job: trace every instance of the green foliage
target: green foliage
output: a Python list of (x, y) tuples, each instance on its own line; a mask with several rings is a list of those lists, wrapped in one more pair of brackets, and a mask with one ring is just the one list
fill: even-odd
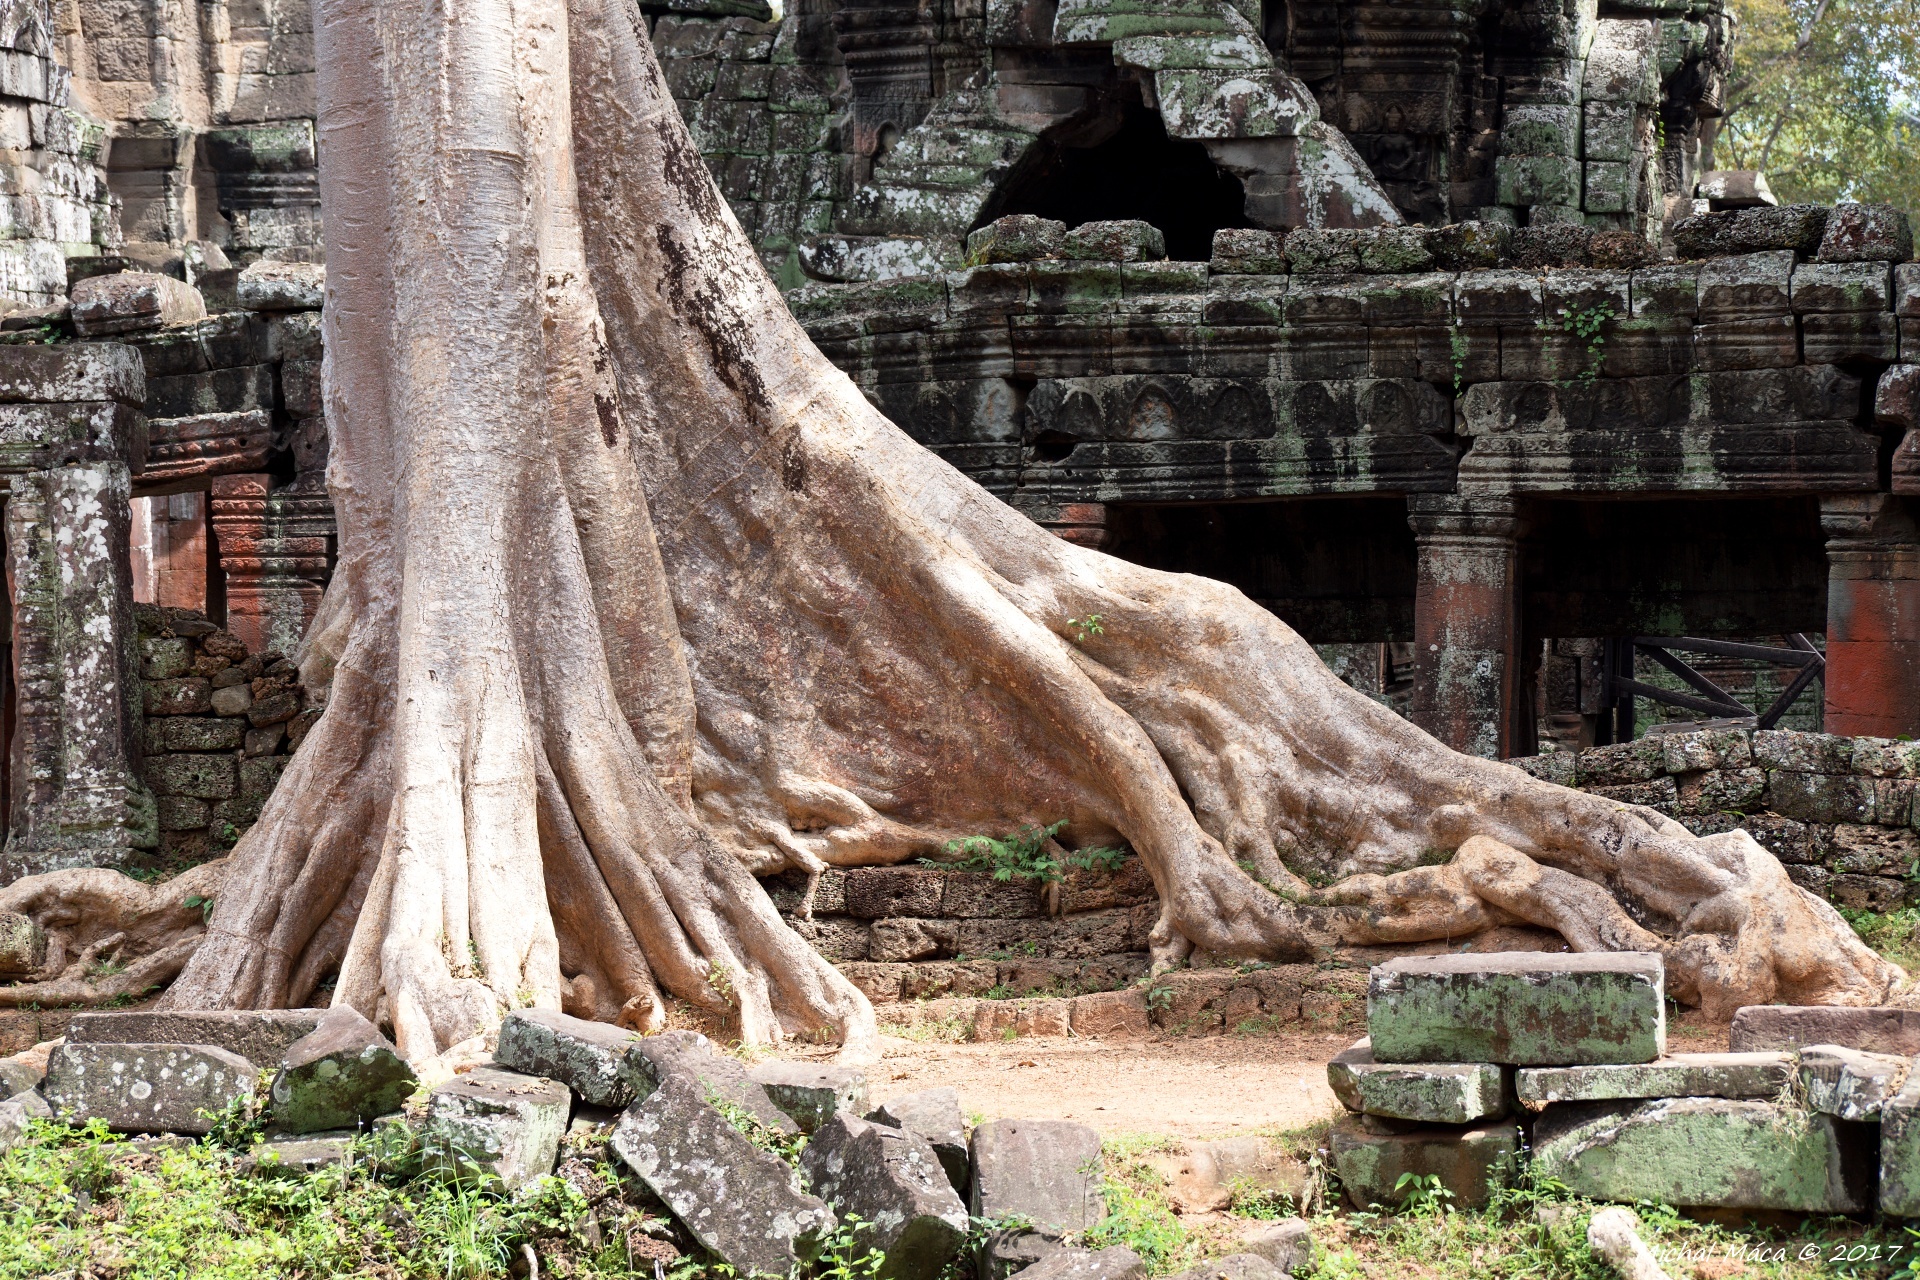
[(220, 1112), (200, 1111), (200, 1118), (211, 1120), (212, 1126), (207, 1135), (207, 1141), (233, 1151), (247, 1151), (264, 1135), (267, 1118), (261, 1100), (265, 1098), (272, 1074), (263, 1071), (254, 1097), (234, 1097)]
[(796, 1167), (807, 1140), (804, 1135), (786, 1133), (765, 1123), (749, 1109), (709, 1091), (705, 1100), (755, 1146)]
[(1069, 618), (1065, 624), (1075, 632), (1074, 639), (1076, 644), (1085, 644), (1090, 637), (1104, 634), (1104, 618), (1102, 614), (1094, 613), (1083, 619)]
[(997, 881), (1037, 881), (1047, 885), (1062, 880), (1068, 867), (1111, 872), (1127, 858), (1125, 849), (1099, 848), (1069, 851), (1063, 859), (1045, 846), (1067, 825), (1063, 819), (1043, 827), (1031, 824), (1023, 825), (1017, 832), (998, 838), (980, 834), (947, 842), (947, 852), (965, 856), (953, 865), (962, 870), (990, 871)]
[(871, 1280), (885, 1265), (886, 1253), (865, 1242), (861, 1237), (870, 1235), (874, 1225), (853, 1212), (840, 1216), (836, 1230), (826, 1238), (812, 1273), (819, 1280)]
[(1616, 318), (1617, 313), (1610, 303), (1602, 303), (1568, 313), (1563, 320), (1563, 329), (1586, 345), (1587, 363), (1575, 379), (1584, 384), (1591, 384), (1598, 378), (1603, 358), (1605, 340), (1604, 327)]
[(1733, 72), (1726, 95), (1726, 113), (1714, 145), (1713, 167), (1761, 169), (1782, 202), (1885, 201), (1920, 219), (1920, 0), (1732, 0), (1730, 8), (1738, 20)]
[(189, 910), (197, 908), (201, 910), (203, 915), (203, 922), (210, 922), (215, 900), (211, 897), (198, 895), (190, 895), (183, 900), (183, 906)]
[(1096, 1250), (1118, 1245), (1136, 1252), (1154, 1274), (1166, 1271), (1192, 1253), (1187, 1233), (1169, 1206), (1163, 1191), (1142, 1187), (1141, 1169), (1151, 1176), (1150, 1168), (1142, 1165), (1131, 1168), (1132, 1178), (1106, 1180), (1104, 1187), (1107, 1214), (1083, 1236), (1085, 1246)]
[(1865, 944), (1887, 959), (1908, 969), (1920, 967), (1920, 908), (1906, 907), (1883, 913), (1839, 907), (1839, 912)]
[(1449, 1209), (1452, 1192), (1445, 1187), (1439, 1174), (1422, 1175), (1410, 1172), (1400, 1174), (1393, 1188), (1394, 1193), (1402, 1197), (1401, 1204), (1404, 1211), (1417, 1215), (1433, 1216)]

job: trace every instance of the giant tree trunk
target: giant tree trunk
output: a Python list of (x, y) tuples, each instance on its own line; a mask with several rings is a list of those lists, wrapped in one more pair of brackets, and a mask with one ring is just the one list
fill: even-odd
[[(1226, 585), (1140, 568), (1054, 539), (908, 439), (815, 350), (789, 313), (713, 183), (668, 95), (634, 0), (316, 0), (322, 175), (329, 271), (326, 397), (342, 558), (302, 664), (329, 705), (226, 871), (207, 936), (168, 993), (177, 1007), (303, 1003), (336, 971), (335, 998), (389, 1022), (409, 1057), (429, 1056), (528, 1003), (657, 1027), (665, 992), (735, 1018), (745, 1041), (829, 1027), (853, 1053), (871, 1050), (874, 1016), (858, 992), (782, 922), (751, 872), (900, 861), (961, 835), (1065, 818), (1077, 843), (1125, 839), (1144, 858), (1162, 898), (1154, 961), (1177, 964), (1195, 946), (1225, 957), (1301, 958), (1316, 944), (1453, 938), (1517, 919), (1559, 930), (1575, 948), (1662, 951), (1676, 995), (1721, 1014), (1752, 1000), (1872, 1002), (1901, 977), (1743, 832), (1698, 840), (1661, 815), (1542, 783), (1507, 765), (1460, 756), (1337, 680), (1290, 629)], [(0, 903), (60, 900), (58, 876), (0, 891)]]

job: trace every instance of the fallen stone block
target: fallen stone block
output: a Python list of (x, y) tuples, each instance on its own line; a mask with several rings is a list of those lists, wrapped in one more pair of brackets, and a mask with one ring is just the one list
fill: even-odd
[(230, 1105), (255, 1097), (256, 1067), (239, 1055), (208, 1045), (68, 1043), (52, 1050), (42, 1091), (54, 1112), (78, 1125), (99, 1118), (111, 1129), (123, 1132), (206, 1134)]
[(561, 1082), (480, 1066), (435, 1088), (428, 1097), (419, 1136), (425, 1167), (441, 1176), (514, 1190), (554, 1169), (559, 1143), (568, 1122), (572, 1094)]
[(1186, 1141), (1183, 1153), (1149, 1156), (1146, 1161), (1167, 1180), (1166, 1194), (1176, 1213), (1220, 1211), (1230, 1207), (1238, 1195), (1278, 1195), (1296, 1199), (1305, 1189), (1307, 1169), (1303, 1163), (1266, 1139), (1249, 1135), (1203, 1141)]
[(928, 1141), (902, 1129), (866, 1122), (843, 1110), (818, 1129), (802, 1154), (801, 1165), (815, 1193), (824, 1198), (841, 1220), (853, 1215), (871, 1225), (861, 1242), (886, 1254), (875, 1280), (933, 1280), (959, 1252), (968, 1233), (968, 1214)]
[(45, 962), (47, 943), (45, 932), (29, 917), (20, 913), (0, 913), (0, 978), (10, 979), (30, 977), (38, 973)]
[(347, 1163), (354, 1135), (350, 1133), (306, 1135), (296, 1139), (270, 1140), (255, 1147), (235, 1163), (236, 1171), (247, 1175), (265, 1177), (307, 1177), (323, 1169)]
[(141, 272), (125, 272), (88, 278), (72, 286), (72, 321), (79, 336), (90, 338), (145, 331), (204, 319), (207, 314), (203, 298), (196, 288), (170, 276)]
[(969, 265), (1028, 262), (1059, 256), (1065, 247), (1066, 229), (1064, 222), (1029, 215), (1009, 215), (969, 233), (966, 243), (966, 259)]
[(1556, 1104), (1534, 1123), (1533, 1166), (1541, 1176), (1557, 1178), (1578, 1196), (1631, 1203), (1647, 1199), (1676, 1206), (1782, 1210), (1815, 1213), (1858, 1213), (1871, 1206), (1876, 1153), (1868, 1130), (1821, 1115), (1759, 1101), (1701, 1098), (1682, 1098), (1618, 1104)]
[(953, 1188), (963, 1195), (967, 1192), (970, 1170), (970, 1156), (967, 1137), (956, 1088), (936, 1087), (891, 1099), (866, 1116), (868, 1120), (914, 1133), (929, 1142), (938, 1156)]
[(416, 1088), (417, 1077), (395, 1047), (370, 1021), (350, 1006), (342, 1005), (329, 1009), (312, 1032), (289, 1047), (270, 1089), (271, 1109), (276, 1123), (289, 1133), (300, 1134), (350, 1128), (399, 1109)]
[(981, 1280), (1004, 1280), (1029, 1268), (1046, 1258), (1072, 1247), (1055, 1238), (1035, 1232), (1016, 1229), (992, 1232), (981, 1249), (979, 1273)]
[(1881, 1210), (1887, 1215), (1905, 1218), (1920, 1218), (1920, 1076), (1910, 1075), (1903, 1087), (1884, 1103), (1881, 1110), (1878, 1197)]
[(1328, 1062), (1328, 1081), (1337, 1098), (1350, 1110), (1398, 1119), (1435, 1123), (1462, 1124), (1503, 1115), (1512, 1107), (1511, 1073), (1492, 1063), (1375, 1063), (1369, 1040), (1364, 1038)]
[(36, 1092), (26, 1092), (0, 1103), (0, 1157), (24, 1141), (28, 1133), (30, 1122), (35, 1119), (51, 1119), (53, 1113), (44, 1099)]
[(724, 1054), (702, 1034), (685, 1031), (669, 1031), (637, 1039), (629, 1045), (623, 1071), (636, 1101), (646, 1098), (667, 1079), (678, 1076), (697, 1084), (701, 1098), (743, 1108), (762, 1124), (778, 1132), (791, 1135), (801, 1132), (793, 1120), (772, 1101), (764, 1087), (752, 1079), (742, 1063)]
[(552, 1010), (526, 1009), (511, 1012), (503, 1021), (493, 1060), (508, 1069), (562, 1081), (584, 1102), (598, 1107), (623, 1108), (633, 1100), (634, 1085), (623, 1073), (629, 1050), (637, 1038), (634, 1032), (612, 1024), (585, 1020)]
[(857, 1115), (866, 1110), (867, 1084), (865, 1074), (858, 1069), (829, 1064), (771, 1061), (755, 1065), (747, 1071), (749, 1078), (764, 1088), (770, 1100), (797, 1124), (801, 1132), (811, 1134), (829, 1122), (837, 1111), (847, 1111)]
[(41, 1063), (21, 1057), (0, 1058), (0, 1100), (9, 1099), (19, 1094), (36, 1088), (45, 1077), (45, 1068)]
[(1883, 1104), (1905, 1084), (1911, 1063), (1910, 1059), (1826, 1045), (1805, 1047), (1799, 1054), (1799, 1076), (1809, 1109), (1850, 1121), (1878, 1121)]
[(1701, 1097), (1770, 1099), (1778, 1095), (1791, 1079), (1796, 1065), (1791, 1054), (1778, 1052), (1756, 1053), (1685, 1053), (1668, 1055), (1646, 1064), (1603, 1064), (1582, 1066), (1523, 1068), (1516, 1073), (1516, 1092), (1520, 1101), (1527, 1104), (1675, 1097)]
[(1064, 238), (1062, 252), (1068, 259), (1128, 262), (1165, 259), (1166, 254), (1163, 233), (1151, 224), (1136, 220), (1110, 220), (1083, 223), (1067, 232)]
[(1252, 1253), (1239, 1253), (1215, 1259), (1175, 1274), (1170, 1280), (1278, 1280), (1287, 1274), (1265, 1257)]
[(1002, 1119), (975, 1128), (971, 1145), (973, 1174), (969, 1203), (973, 1216), (998, 1219), (1018, 1213), (1043, 1234), (1062, 1234), (1092, 1228), (1106, 1212), (1101, 1183), (1101, 1149), (1099, 1135), (1092, 1128), (1067, 1121)]
[(837, 1223), (825, 1202), (805, 1192), (797, 1172), (779, 1158), (756, 1147), (717, 1110), (707, 1104), (696, 1079), (669, 1075), (644, 1099), (629, 1107), (616, 1126), (608, 1145), (669, 1209), (702, 1246), (742, 1274), (784, 1277), (816, 1254)]
[(1097, 1251), (1069, 1247), (1055, 1250), (1034, 1264), (1014, 1274), (1025, 1280), (1147, 1280), (1147, 1268), (1138, 1255), (1123, 1247), (1115, 1246)]
[(1422, 1178), (1437, 1176), (1449, 1197), (1446, 1203), (1458, 1209), (1486, 1208), (1497, 1190), (1511, 1184), (1518, 1165), (1519, 1131), (1512, 1123), (1498, 1123), (1463, 1129), (1423, 1129), (1391, 1134), (1369, 1132), (1357, 1117), (1345, 1116), (1329, 1130), (1329, 1148), (1349, 1202), (1356, 1209), (1365, 1210), (1372, 1204), (1398, 1208), (1412, 1191), (1398, 1182), (1405, 1173)]
[(1730, 1048), (1736, 1052), (1791, 1050), (1811, 1045), (1833, 1045), (1869, 1052), (1913, 1057), (1920, 1054), (1920, 1009), (1886, 1007), (1779, 1006), (1745, 1006), (1736, 1011), (1729, 1032)]
[(1491, 1062), (1524, 1066), (1650, 1062), (1665, 1050), (1664, 969), (1659, 956), (1648, 953), (1508, 953), (1399, 957), (1370, 971), (1367, 1024), (1375, 1062)]
[(1310, 1226), (1304, 1219), (1288, 1218), (1258, 1226), (1239, 1242), (1244, 1251), (1264, 1258), (1285, 1275), (1303, 1274), (1313, 1269), (1315, 1248)]
[(237, 278), (237, 294), (239, 305), (245, 310), (266, 311), (317, 310), (323, 305), (326, 268), (316, 264), (261, 260), (242, 269)]
[(180, 1011), (86, 1012), (75, 1016), (65, 1035), (69, 1043), (205, 1044), (238, 1054), (262, 1069), (275, 1069), (291, 1045), (314, 1031), (326, 1010), (319, 1009), (247, 1011)]

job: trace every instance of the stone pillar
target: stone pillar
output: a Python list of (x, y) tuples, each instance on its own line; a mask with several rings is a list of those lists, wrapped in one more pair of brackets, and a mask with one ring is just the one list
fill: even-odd
[(1417, 572), (1414, 628), (1415, 682), (1411, 719), (1447, 745), (1478, 756), (1503, 758), (1524, 749), (1532, 737), (1520, 720), (1530, 713), (1530, 698), (1522, 697), (1517, 553), (1520, 525), (1510, 496), (1413, 495), (1408, 500), (1410, 521), (1417, 541)]
[(141, 720), (128, 559), (129, 459), (143, 447), (145, 379), (138, 352), (117, 343), (0, 347), (0, 472), (10, 477), (5, 511), (6, 565), (17, 716), (8, 748), (9, 833), (0, 862), (0, 885), (29, 874), (73, 867), (125, 865), (133, 850), (155, 847), (159, 838), (153, 800), (139, 780), (137, 736)]
[(215, 476), (211, 481), (211, 518), (225, 584), (227, 628), (255, 653), (271, 651), (290, 656), (316, 613), (329, 568), (330, 537), (315, 526), (318, 512), (308, 510), (317, 503), (325, 507), (325, 523), (330, 529), (332, 512), (325, 495), (274, 493), (266, 474)]
[(1828, 733), (1887, 737), (1920, 736), (1920, 541), (1919, 500), (1884, 494), (1854, 494), (1823, 497), (1820, 518), (1826, 535), (1829, 568), (1824, 727)]

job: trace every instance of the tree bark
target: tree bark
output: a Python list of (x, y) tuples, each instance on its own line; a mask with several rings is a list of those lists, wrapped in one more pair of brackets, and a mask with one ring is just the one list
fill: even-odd
[(1077, 845), (1125, 839), (1146, 862), (1164, 905), (1152, 941), (1156, 965), (1179, 964), (1195, 946), (1227, 958), (1300, 959), (1322, 944), (1453, 938), (1517, 919), (1559, 930), (1575, 948), (1660, 951), (1675, 994), (1720, 1015), (1761, 1000), (1875, 1002), (1901, 977), (1743, 832), (1698, 840), (1662, 815), (1542, 783), (1507, 765), (1458, 755), (1333, 677), (1299, 636), (1229, 586), (1131, 565), (1054, 539), (904, 436), (811, 346), (716, 189), (667, 91), (633, 0), (447, 0), (431, 7), (316, 0), (323, 197), (329, 270), (325, 383), (341, 564), (302, 655), (303, 676), (329, 703), (223, 876), (210, 928), (166, 997), (176, 1007), (301, 1004), (337, 972), (333, 998), (391, 1025), (406, 1056), (426, 1058), (529, 1003), (657, 1028), (664, 992), (735, 1019), (745, 1042), (829, 1028), (855, 1056), (873, 1050), (874, 1016), (861, 994), (782, 922), (752, 873), (897, 862), (966, 835), (1064, 819)]

